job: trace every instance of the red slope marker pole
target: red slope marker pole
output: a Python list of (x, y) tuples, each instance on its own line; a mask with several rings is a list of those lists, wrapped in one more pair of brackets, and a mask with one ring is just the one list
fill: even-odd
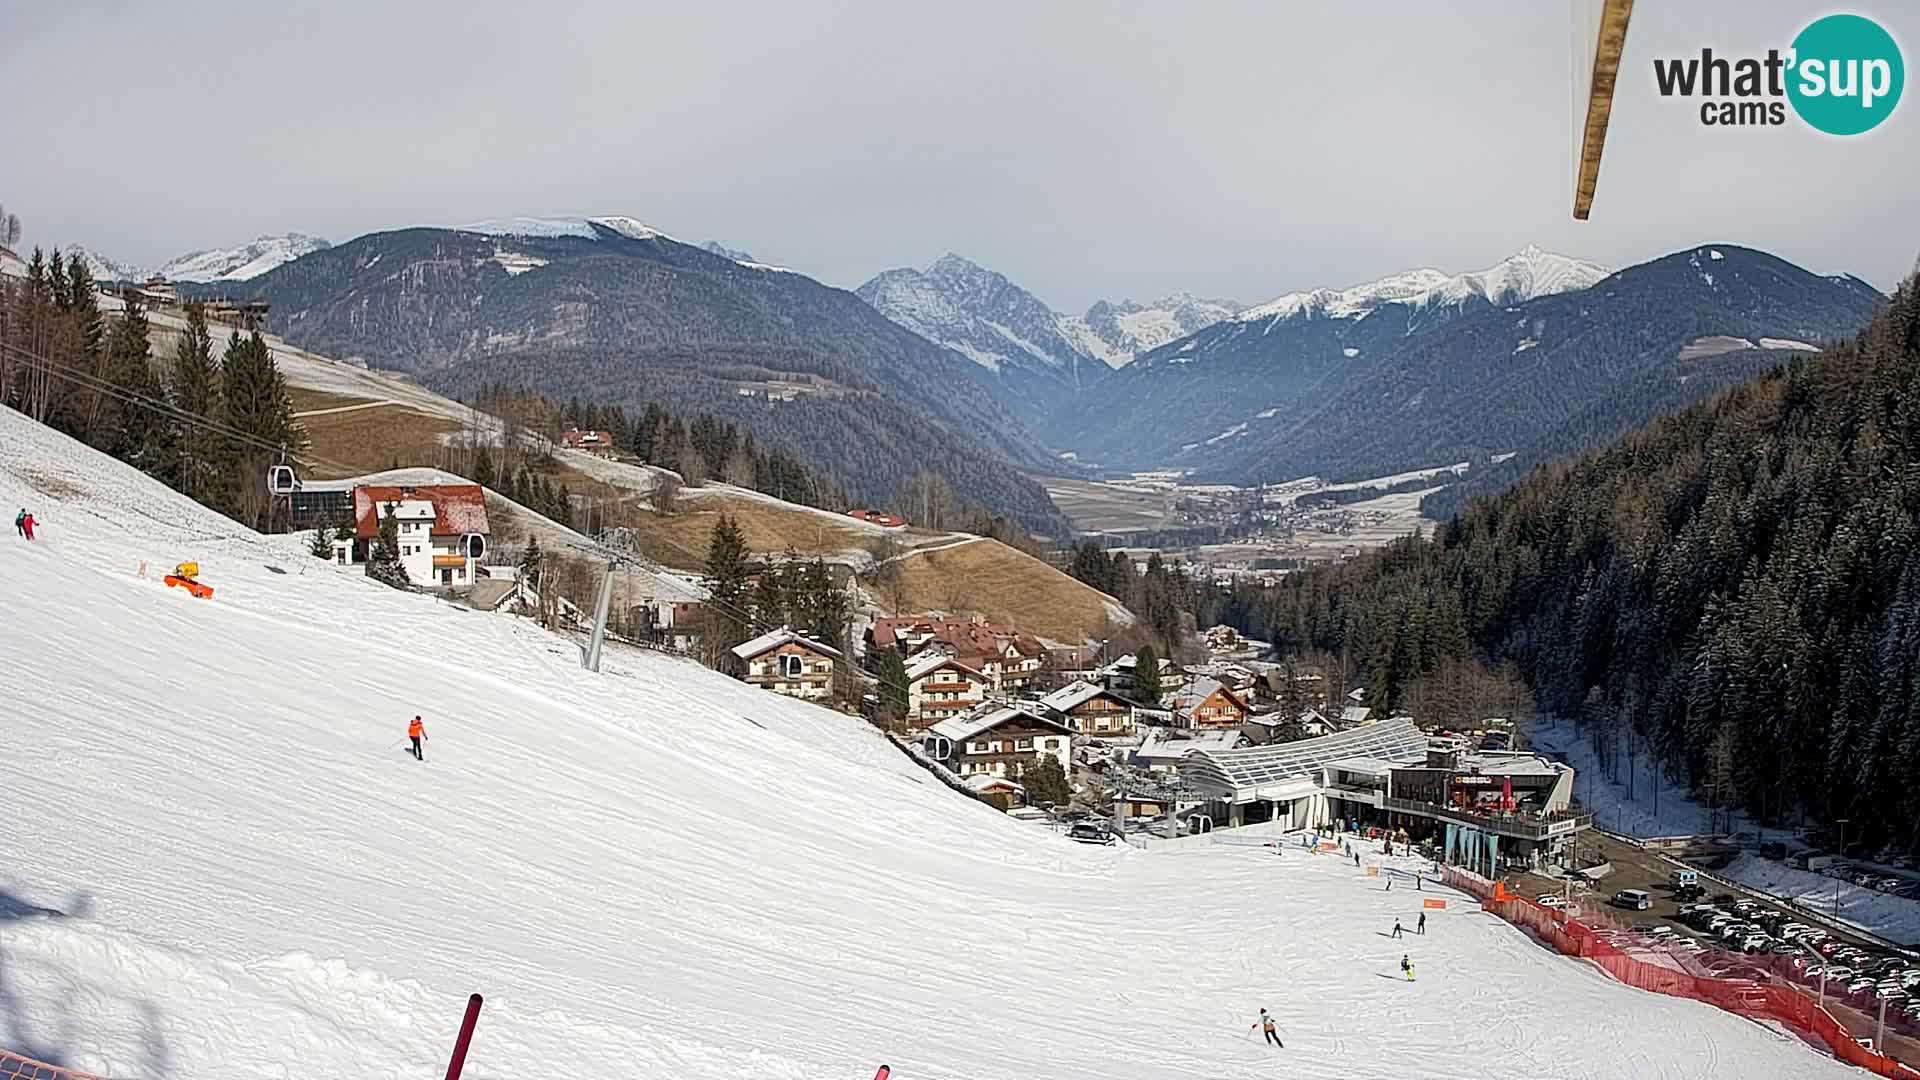
[(874, 1080), (888, 1080), (890, 1073), (890, 1066), (882, 1064), (879, 1068), (875, 1076)]
[(475, 993), (470, 996), (446, 1075), (446, 1080), (458, 1080), (462, 1070), (483, 1001), (482, 995)]

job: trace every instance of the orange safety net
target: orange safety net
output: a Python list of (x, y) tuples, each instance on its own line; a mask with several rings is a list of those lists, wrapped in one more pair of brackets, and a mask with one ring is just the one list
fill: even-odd
[(1655, 945), (1628, 951), (1608, 938), (1596, 935), (1596, 926), (1606, 923), (1623, 932), (1631, 931), (1603, 912), (1584, 912), (1576, 919), (1564, 911), (1511, 895), (1482, 901), (1483, 909), (1527, 930), (1563, 954), (1588, 959), (1621, 982), (1644, 990), (1703, 1001), (1748, 1018), (1776, 1021), (1827, 1044), (1837, 1058), (1884, 1077), (1920, 1080), (1920, 1072), (1860, 1045), (1842, 1023), (1810, 997), (1787, 981), (1792, 975), (1789, 961), (1778, 955), (1741, 956), (1717, 972), (1688, 970), (1701, 962)]
[(0, 1049), (0, 1080), (102, 1080), (102, 1078), (37, 1061)]

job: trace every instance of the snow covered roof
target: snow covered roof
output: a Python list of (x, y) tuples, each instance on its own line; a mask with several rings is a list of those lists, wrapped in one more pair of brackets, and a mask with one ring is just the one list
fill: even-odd
[(909, 682), (916, 681), (942, 668), (953, 667), (984, 681), (987, 677), (975, 668), (964, 663), (952, 656), (942, 653), (921, 653), (905, 666), (906, 675)]
[(1241, 739), (1238, 731), (1224, 731), (1203, 734), (1192, 738), (1155, 740), (1149, 740), (1134, 751), (1132, 756), (1138, 760), (1149, 762), (1177, 762), (1188, 754), (1198, 751), (1224, 751), (1233, 749)]
[(975, 793), (984, 793), (1002, 789), (1025, 793), (1023, 785), (1005, 778), (985, 773), (979, 773), (968, 777), (962, 781), (963, 785)]
[(434, 515), (430, 536), (454, 536), (490, 533), (484, 491), (478, 484), (464, 483), (414, 486), (406, 485), (361, 485), (353, 489), (356, 535), (369, 540), (378, 535), (379, 516), (390, 503), (396, 505), (423, 501), (431, 504)]
[(1040, 703), (1050, 709), (1061, 712), (1066, 712), (1096, 698), (1106, 697), (1132, 707), (1135, 703), (1101, 686), (1081, 680), (1077, 680), (1064, 687), (1040, 698)]
[(1244, 709), (1245, 703), (1233, 689), (1217, 679), (1211, 678), (1196, 679), (1196, 680), (1176, 693), (1171, 701), (1171, 707), (1177, 711), (1196, 709), (1216, 692), (1223, 693)]
[(1055, 730), (1064, 734), (1071, 734), (1066, 726), (1031, 709), (1016, 705), (987, 708), (964, 716), (948, 718), (931, 726), (928, 731), (957, 743), (1010, 722), (1025, 722)]
[(1348, 706), (1341, 709), (1340, 720), (1343, 725), (1352, 726), (1363, 724), (1373, 711), (1369, 708), (1362, 706)]
[(1249, 795), (1253, 789), (1294, 779), (1311, 777), (1329, 764), (1342, 759), (1369, 758), (1392, 762), (1417, 762), (1426, 759), (1427, 737), (1409, 720), (1393, 720), (1319, 737), (1263, 747), (1203, 752), (1185, 757), (1180, 764), (1183, 777), (1199, 787), (1236, 796)]
[(734, 647), (731, 651), (738, 657), (744, 660), (758, 656), (787, 643), (797, 643), (812, 651), (838, 659), (843, 655), (839, 651), (807, 637), (787, 627), (781, 627)]

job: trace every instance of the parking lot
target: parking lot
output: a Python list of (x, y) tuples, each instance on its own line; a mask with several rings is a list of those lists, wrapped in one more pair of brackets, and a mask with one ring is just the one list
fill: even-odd
[[(1818, 996), (1817, 981), (1804, 977), (1808, 968), (1838, 965), (1848, 970), (1842, 979), (1827, 982), (1825, 1001), (1829, 1012), (1859, 1038), (1873, 1037), (1882, 983), (1888, 996), (1885, 1045), (1879, 1048), (1912, 1067), (1920, 1064), (1920, 960), (1911, 960), (1842, 929), (1818, 923), (1764, 895), (1701, 880), (1707, 894), (1697, 900), (1677, 901), (1669, 877), (1675, 866), (1644, 850), (1601, 833), (1582, 838), (1582, 847), (1592, 844), (1598, 856), (1582, 855), (1583, 866), (1606, 860), (1614, 870), (1590, 889), (1575, 892), (1577, 907), (1598, 913), (1598, 921), (1627, 929), (1619, 944), (1666, 953), (1687, 970), (1733, 978), (1778, 978), (1810, 997)], [(1636, 911), (1611, 906), (1607, 900), (1620, 890), (1643, 890), (1652, 898), (1652, 908)], [(1530, 896), (1563, 892), (1560, 880), (1528, 874), (1514, 884)], [(1723, 936), (1726, 921), (1752, 927), (1757, 951), (1749, 952)], [(1712, 904), (1722, 925), (1715, 928), (1703, 915), (1687, 921), (1682, 911), (1697, 904)], [(1856, 948), (1862, 952), (1836, 960), (1806, 946), (1805, 933), (1819, 934), (1814, 944), (1830, 952)], [(1802, 944), (1783, 943), (1779, 933), (1796, 922), (1807, 929), (1793, 933)], [(1695, 946), (1665, 946), (1659, 941), (1694, 942)], [(1641, 937), (1630, 932), (1636, 928), (1660, 934)]]

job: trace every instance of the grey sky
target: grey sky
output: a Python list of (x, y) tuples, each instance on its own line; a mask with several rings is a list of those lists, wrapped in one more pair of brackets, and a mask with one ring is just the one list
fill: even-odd
[[(1006, 2), (680, 3), (14, 4), (0, 33), (0, 200), (25, 219), (28, 243), (80, 243), (138, 265), (290, 229), (341, 240), (379, 229), (523, 214), (629, 214), (690, 241), (712, 238), (848, 288), (887, 266), (923, 265), (949, 248), (1005, 272), (1059, 308), (1183, 290), (1256, 302), (1295, 288), (1349, 283), (1410, 266), (1478, 269), (1529, 243), (1619, 266), (1704, 241), (1751, 243), (1820, 271), (1853, 271), (1889, 289), (1920, 253), (1920, 90), (1872, 135), (1832, 140), (1799, 126), (1718, 130), (1700, 126), (1694, 106), (1656, 97), (1650, 58), (1782, 46), (1824, 6), (1758, 2), (1638, 5), (1592, 222), (1572, 222), (1568, 11), (1558, 3)], [(1882, 21), (1920, 61), (1920, 7), (1878, 0), (1847, 7)]]

